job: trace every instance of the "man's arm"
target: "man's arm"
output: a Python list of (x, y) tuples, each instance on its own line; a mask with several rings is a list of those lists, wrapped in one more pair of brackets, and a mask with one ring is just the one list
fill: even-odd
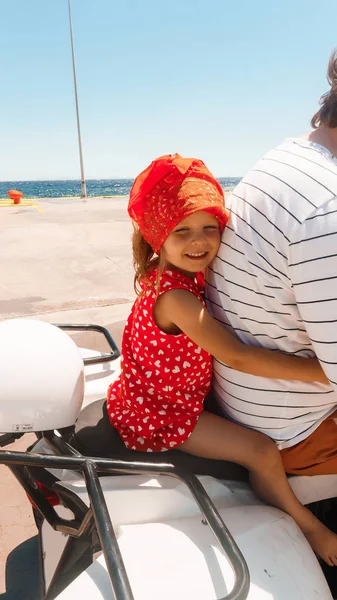
[(328, 378), (337, 391), (337, 198), (335, 197), (315, 211), (304, 223), (300, 225), (290, 245), (289, 264), (290, 276), (299, 312), (305, 326), (315, 352)]

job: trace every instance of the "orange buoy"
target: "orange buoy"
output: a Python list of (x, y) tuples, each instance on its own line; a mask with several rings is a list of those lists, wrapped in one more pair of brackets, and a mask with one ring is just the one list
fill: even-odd
[(17, 190), (8, 190), (7, 195), (13, 200), (14, 204), (20, 204), (21, 198), (23, 197), (23, 193)]

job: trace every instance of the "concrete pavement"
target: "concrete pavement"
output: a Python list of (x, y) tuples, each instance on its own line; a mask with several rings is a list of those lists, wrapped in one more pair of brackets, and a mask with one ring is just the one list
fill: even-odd
[[(45, 200), (38, 203), (39, 211), (32, 207), (17, 206), (0, 208), (0, 231), (1, 241), (0, 264), (0, 320), (22, 316), (35, 317), (54, 323), (96, 323), (108, 327), (119, 346), (123, 326), (134, 298), (130, 237), (132, 232), (132, 227), (126, 212), (127, 199), (112, 199), (64, 200)], [(25, 495), (10, 472), (0, 465), (0, 600), (38, 600), (36, 530), (31, 510)], [(105, 350), (100, 335), (80, 333), (74, 336), (79, 345)], [(10, 447), (16, 450), (25, 450), (34, 438), (30, 433)]]

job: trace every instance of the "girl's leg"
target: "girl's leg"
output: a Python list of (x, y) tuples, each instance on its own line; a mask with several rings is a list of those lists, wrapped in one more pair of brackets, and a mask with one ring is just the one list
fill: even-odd
[(274, 442), (265, 435), (204, 411), (200, 416), (197, 424), (189, 439), (178, 448), (195, 456), (235, 462), (247, 468), (250, 473), (250, 477), (253, 488), (262, 499), (292, 516), (317, 554), (323, 558), (330, 566), (337, 565), (337, 536), (327, 528), (305, 507), (298, 500), (288, 482), (283, 466), (280, 454)]

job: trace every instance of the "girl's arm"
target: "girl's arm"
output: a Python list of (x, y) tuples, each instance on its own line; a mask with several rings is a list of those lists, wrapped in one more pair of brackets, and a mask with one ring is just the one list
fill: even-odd
[(158, 326), (173, 324), (186, 334), (189, 338), (220, 361), (225, 363), (234, 369), (258, 376), (270, 378), (304, 381), (308, 382), (315, 381), (323, 383), (329, 382), (316, 358), (308, 358), (298, 357), (280, 352), (259, 347), (245, 345), (234, 336), (209, 314), (207, 310), (195, 295), (186, 290), (174, 289), (162, 294), (155, 304), (154, 315)]

